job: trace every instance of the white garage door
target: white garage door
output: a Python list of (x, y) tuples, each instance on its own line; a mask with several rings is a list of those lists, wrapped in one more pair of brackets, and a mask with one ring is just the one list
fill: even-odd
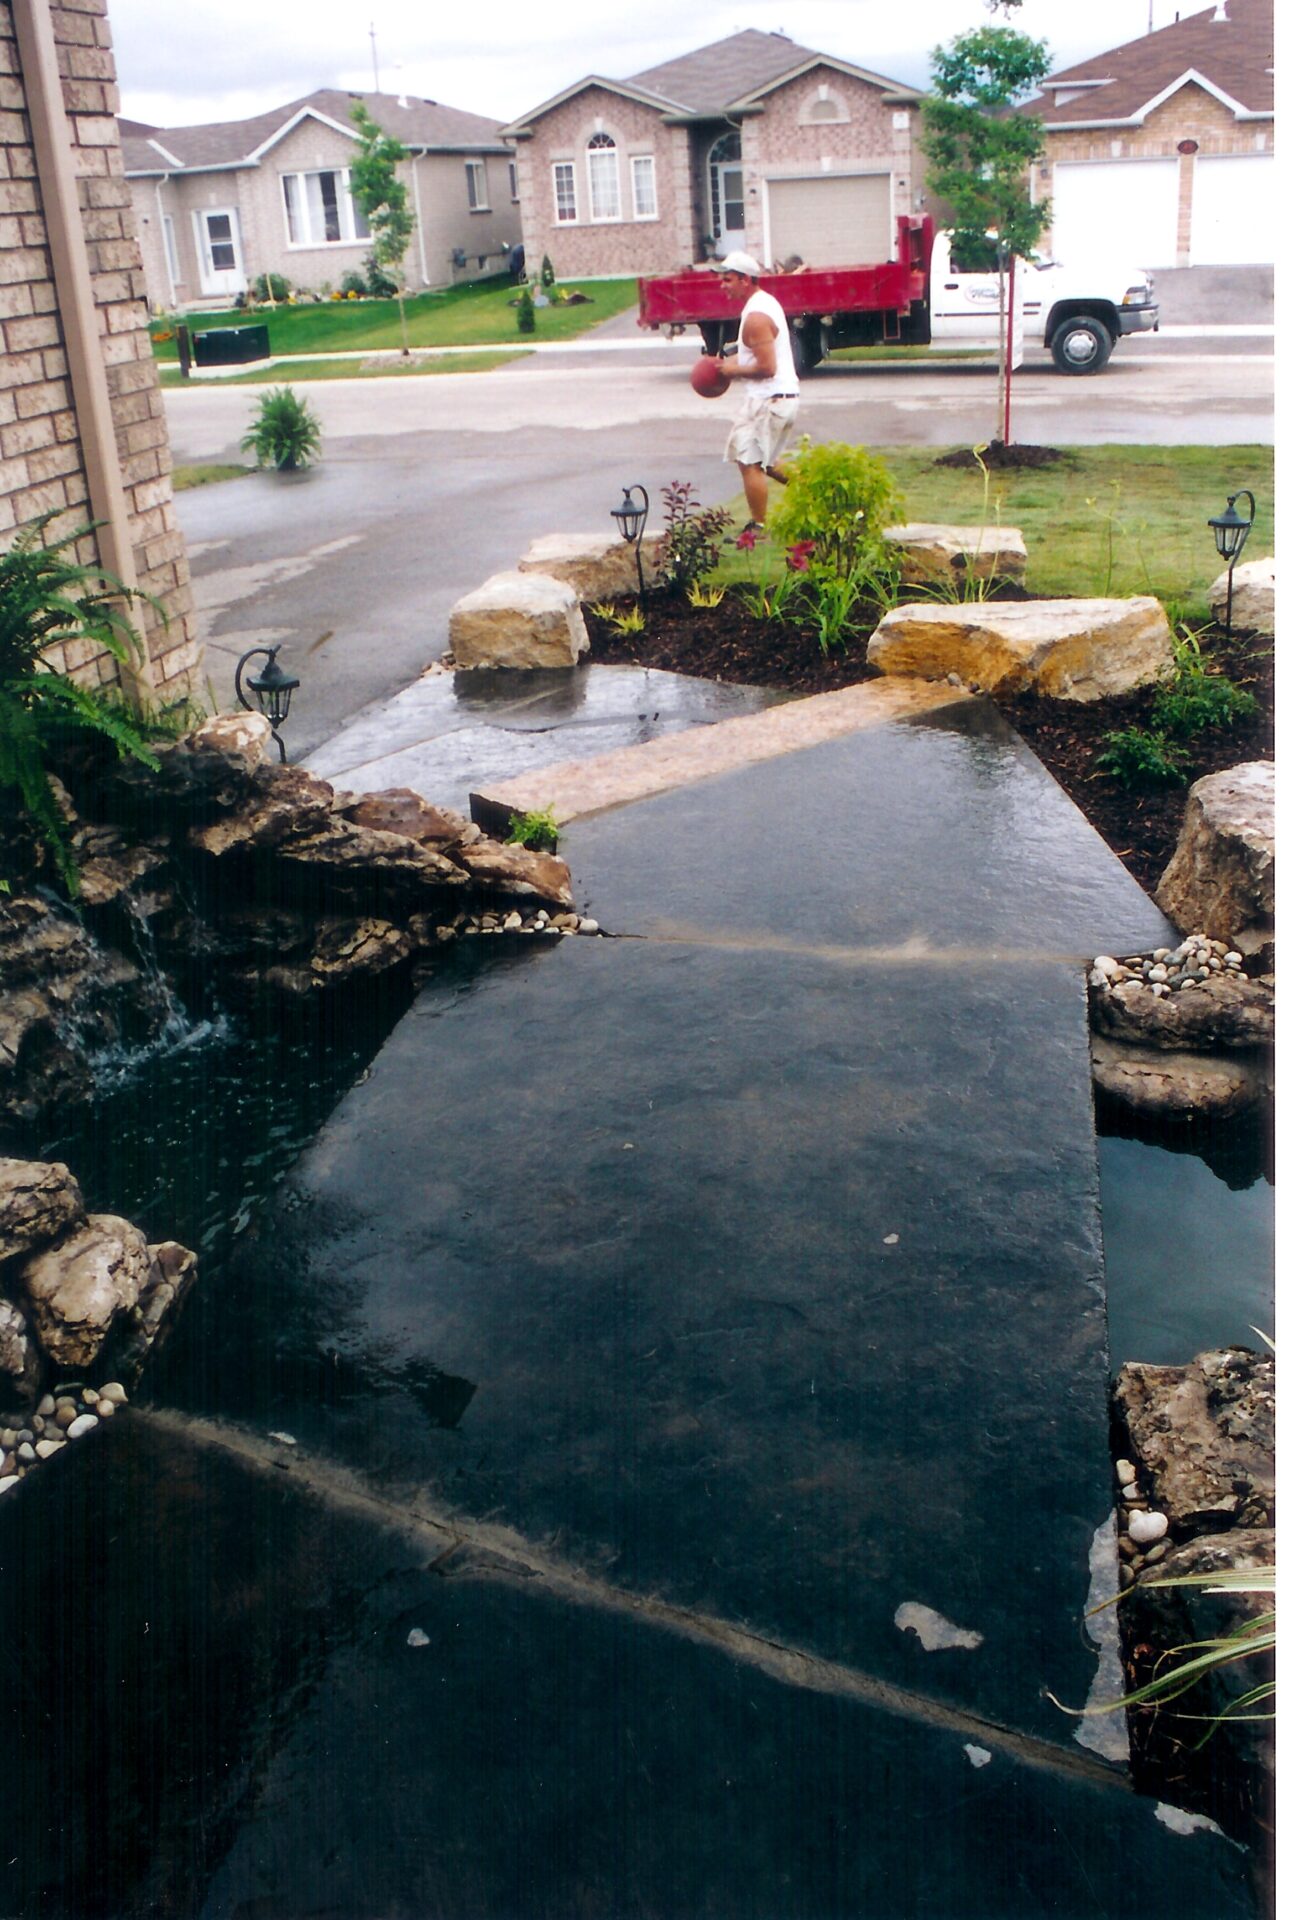
[(772, 180), (767, 182), (769, 260), (779, 262), (796, 253), (812, 268), (878, 262), (893, 257), (894, 241), (891, 216), (891, 182), (889, 174), (825, 175), (812, 178)]
[(1196, 157), (1193, 190), (1191, 264), (1268, 264), (1274, 259), (1273, 226), (1273, 156), (1266, 155)]
[(1067, 262), (1086, 261), (1103, 256), (1150, 269), (1172, 267), (1176, 262), (1178, 219), (1178, 161), (1174, 159), (1057, 163), (1054, 170), (1052, 220), (1054, 257)]

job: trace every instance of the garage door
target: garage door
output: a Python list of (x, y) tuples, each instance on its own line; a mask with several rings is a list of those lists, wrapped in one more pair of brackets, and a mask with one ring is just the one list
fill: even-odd
[(810, 178), (767, 181), (769, 258), (776, 263), (796, 252), (809, 266), (822, 267), (882, 261), (892, 257), (891, 182), (888, 174), (826, 175)]
[(1067, 262), (1088, 261), (1108, 254), (1113, 260), (1150, 269), (1175, 266), (1178, 224), (1178, 163), (1176, 159), (1057, 163), (1054, 170), (1052, 223), (1054, 257)]
[(1197, 155), (1193, 189), (1191, 264), (1267, 264), (1273, 261), (1273, 159), (1272, 155), (1212, 156)]

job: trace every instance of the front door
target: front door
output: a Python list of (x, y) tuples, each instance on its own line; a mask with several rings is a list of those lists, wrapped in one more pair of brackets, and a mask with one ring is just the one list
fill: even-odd
[(200, 290), (202, 294), (234, 296), (244, 290), (246, 284), (239, 233), (238, 215), (235, 208), (202, 209), (195, 214), (197, 248), (200, 265)]
[(712, 238), (718, 257), (743, 246), (746, 214), (740, 137), (736, 133), (719, 138), (711, 148), (708, 161), (708, 180)]

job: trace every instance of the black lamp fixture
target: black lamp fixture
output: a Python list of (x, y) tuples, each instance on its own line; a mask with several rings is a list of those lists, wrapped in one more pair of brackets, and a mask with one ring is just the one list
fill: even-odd
[[(623, 487), (623, 499), (620, 506), (611, 510), (612, 517), (616, 519), (623, 539), (628, 543), (634, 544), (639, 583), (640, 607), (647, 605), (641, 555), (642, 538), (649, 511), (649, 495), (641, 485)], [(642, 497), (642, 506), (636, 504), (632, 497), (635, 492)]]
[[(285, 672), (278, 663), (279, 646), (250, 648), (238, 661), (235, 674), (235, 691), (241, 706), (250, 712), (256, 709), (246, 696), (245, 686), (254, 694), (258, 709), (270, 721), (273, 737), (277, 743), (282, 763), (286, 762), (286, 750), (279, 732), (287, 717), (293, 692), (301, 685), (298, 678)], [(266, 656), (266, 665), (245, 682), (244, 672), (247, 662), (258, 656)]]
[[(1253, 494), (1244, 488), (1228, 497), (1225, 512), (1209, 519), (1208, 523), (1214, 534), (1219, 554), (1228, 562), (1228, 578), (1225, 620), (1225, 641), (1230, 640), (1233, 587), (1233, 570), (1247, 542), (1255, 516), (1255, 502)], [(1243, 520), (1236, 510), (1236, 501), (1245, 497), (1249, 503), (1249, 518)]]

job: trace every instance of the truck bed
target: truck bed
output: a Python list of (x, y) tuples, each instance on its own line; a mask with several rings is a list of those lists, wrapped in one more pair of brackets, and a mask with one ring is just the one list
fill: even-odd
[[(793, 274), (763, 274), (759, 284), (776, 298), (789, 316), (866, 311), (909, 312), (913, 303), (925, 301), (928, 293), (928, 266), (934, 223), (926, 216), (900, 216), (898, 222), (898, 257), (891, 261), (822, 269), (804, 268)], [(738, 318), (740, 306), (725, 297), (718, 273), (708, 268), (694, 268), (677, 274), (639, 280), (639, 325), (652, 328)]]

